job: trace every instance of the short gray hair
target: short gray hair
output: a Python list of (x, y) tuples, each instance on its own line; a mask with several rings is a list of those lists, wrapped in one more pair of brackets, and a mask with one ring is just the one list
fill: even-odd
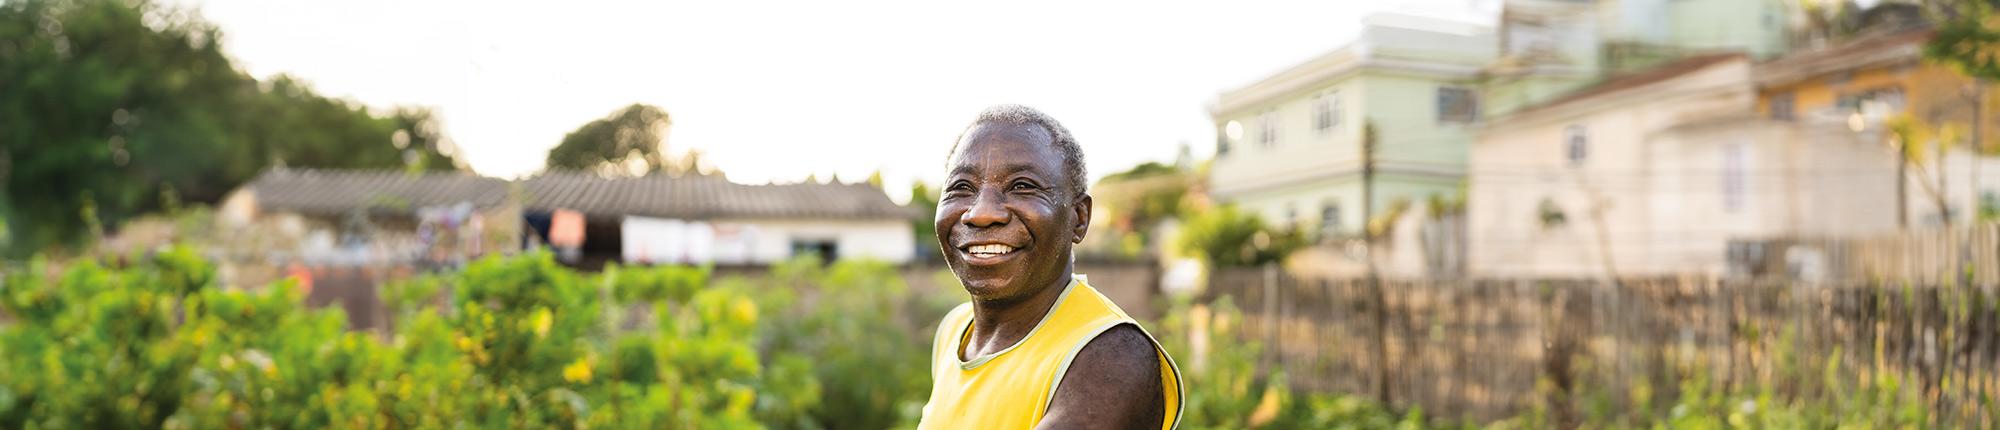
[(1051, 116), (1033, 108), (1016, 104), (1002, 104), (989, 107), (981, 111), (975, 119), (963, 129), (947, 155), (947, 163), (951, 156), (955, 154), (966, 133), (975, 127), (984, 124), (1033, 125), (1043, 128), (1051, 135), (1053, 145), (1059, 150), (1064, 159), (1064, 174), (1070, 182), (1071, 199), (1082, 197), (1087, 190), (1087, 180), (1083, 154), (1079, 144), (1069, 130)]

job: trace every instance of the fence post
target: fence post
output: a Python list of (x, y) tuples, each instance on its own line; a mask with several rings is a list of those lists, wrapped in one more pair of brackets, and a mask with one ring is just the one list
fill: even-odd
[(1393, 409), (1390, 375), (1390, 366), (1388, 359), (1386, 333), (1387, 335), (1388, 315), (1385, 293), (1379, 276), (1371, 270), (1366, 279), (1370, 290), (1374, 325), (1373, 339), (1376, 369), (1377, 401), (1386, 408)]
[(1263, 268), (1262, 297), (1263, 301), (1261, 319), (1265, 333), (1264, 340), (1266, 350), (1265, 359), (1269, 363), (1282, 363), (1280, 356), (1282, 352), (1279, 339), (1277, 303), (1277, 267), (1275, 263), (1266, 263)]

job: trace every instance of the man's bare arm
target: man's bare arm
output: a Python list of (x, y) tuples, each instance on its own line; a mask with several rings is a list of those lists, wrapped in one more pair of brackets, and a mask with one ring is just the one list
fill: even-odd
[(1161, 429), (1165, 409), (1159, 360), (1151, 340), (1135, 326), (1127, 324), (1111, 328), (1086, 344), (1074, 359), (1053, 396), (1047, 412), (1036, 429)]

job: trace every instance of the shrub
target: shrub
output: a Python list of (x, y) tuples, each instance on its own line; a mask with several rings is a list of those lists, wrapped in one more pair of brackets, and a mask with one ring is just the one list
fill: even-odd
[[(385, 288), (384, 294), (398, 311), (398, 327), (388, 339), (346, 330), (341, 311), (303, 309), (299, 294), (286, 282), (251, 291), (224, 291), (214, 285), (213, 269), (187, 249), (174, 249), (117, 269), (83, 261), (47, 280), (44, 269), (11, 271), (0, 290), (5, 312), (18, 320), (0, 328), (0, 427), (168, 428), (323, 427), (559, 427), (728, 428), (759, 427), (758, 418), (800, 416), (818, 406), (819, 381), (806, 376), (809, 361), (793, 353), (762, 354), (755, 348), (759, 311), (749, 296), (738, 290), (681, 288), (708, 274), (704, 269), (677, 267), (625, 269), (597, 277), (560, 268), (547, 254), (480, 260), (457, 274), (417, 279)], [(628, 332), (610, 325), (605, 306), (648, 306), (660, 316), (658, 325)], [(621, 291), (619, 279), (644, 279)]]

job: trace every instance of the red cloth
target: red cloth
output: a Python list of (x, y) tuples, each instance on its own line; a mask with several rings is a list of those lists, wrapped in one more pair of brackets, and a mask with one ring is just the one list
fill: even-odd
[(562, 248), (572, 248), (581, 247), (585, 239), (585, 221), (583, 216), (580, 212), (564, 209), (559, 209), (552, 213), (549, 240), (551, 245)]

